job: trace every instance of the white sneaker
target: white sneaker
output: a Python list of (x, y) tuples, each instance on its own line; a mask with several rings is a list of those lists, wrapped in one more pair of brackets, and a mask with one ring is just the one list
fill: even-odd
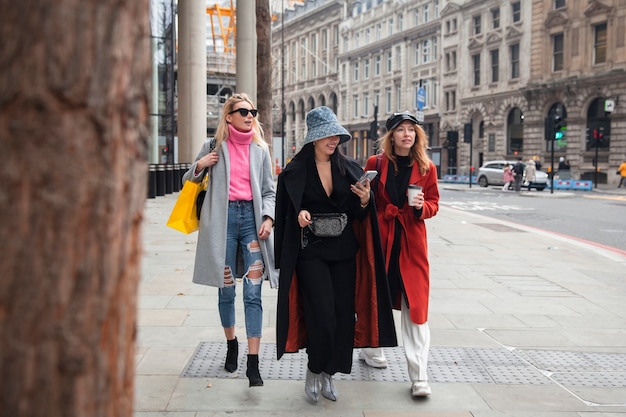
[(388, 365), (386, 358), (382, 349), (378, 348), (361, 348), (359, 358), (365, 362), (369, 366), (375, 368), (386, 368)]
[(430, 386), (427, 381), (417, 381), (412, 384), (411, 392), (413, 397), (422, 397), (431, 395), (432, 391)]

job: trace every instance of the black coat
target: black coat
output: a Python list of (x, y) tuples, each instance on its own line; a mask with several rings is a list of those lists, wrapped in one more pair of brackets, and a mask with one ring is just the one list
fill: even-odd
[[(306, 346), (306, 332), (303, 313), (298, 293), (295, 268), (301, 245), (300, 239), (301, 233), (297, 218), (301, 205), (306, 179), (306, 159), (295, 159), (288, 164), (278, 178), (274, 235), (276, 268), (280, 268), (277, 314), (277, 356), (279, 360), (285, 352), (294, 353)], [(370, 201), (368, 215), (362, 220), (354, 219), (352, 223), (359, 246), (357, 253), (357, 276), (355, 292), (355, 307), (357, 318), (355, 326), (354, 347), (397, 346), (397, 341), (382, 249), (373, 195)], [(355, 183), (364, 171), (356, 161), (348, 160), (346, 167), (346, 174), (351, 183)]]

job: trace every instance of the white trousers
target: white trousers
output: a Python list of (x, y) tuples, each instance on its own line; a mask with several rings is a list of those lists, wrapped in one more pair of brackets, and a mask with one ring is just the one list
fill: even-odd
[[(413, 323), (410, 318), (410, 312), (403, 297), (401, 309), (401, 335), (406, 357), (409, 376), (412, 383), (419, 381), (428, 381), (427, 367), (430, 345), (430, 332), (428, 323), (420, 324)], [(369, 357), (385, 357), (382, 348), (362, 348)]]
[(428, 381), (427, 367), (430, 345), (430, 332), (428, 322), (421, 324), (416, 324), (411, 321), (410, 316), (410, 312), (403, 298), (401, 309), (401, 334), (406, 357), (409, 377), (412, 383), (419, 381)]

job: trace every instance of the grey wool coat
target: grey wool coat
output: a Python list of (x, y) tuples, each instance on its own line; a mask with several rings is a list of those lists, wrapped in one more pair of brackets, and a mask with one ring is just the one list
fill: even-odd
[[(202, 208), (197, 243), (193, 276), (194, 283), (216, 287), (220, 288), (224, 286), (224, 271), (226, 254), (228, 199), (230, 176), (230, 160), (227, 146), (225, 142), (216, 150), (219, 156), (218, 162), (210, 168), (207, 192)], [(263, 144), (258, 144), (253, 141), (250, 145), (250, 178), (253, 200), (254, 213), (257, 233), (265, 215), (273, 219), (275, 214), (275, 187), (272, 172), (271, 156), (268, 147)], [(273, 241), (273, 231), (267, 240), (259, 240), (265, 267), (265, 278), (269, 278), (271, 287), (275, 289), (278, 285), (278, 272), (275, 268)], [(198, 182), (202, 180), (202, 173), (197, 178), (194, 174), (198, 160), (210, 151), (210, 138), (203, 145), (190, 169), (185, 173), (182, 180), (183, 184), (187, 180)]]

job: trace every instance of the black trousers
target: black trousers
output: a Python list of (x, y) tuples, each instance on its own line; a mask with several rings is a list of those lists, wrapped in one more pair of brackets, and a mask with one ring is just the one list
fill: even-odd
[(354, 337), (355, 317), (355, 299), (356, 265), (355, 259), (336, 261), (329, 261), (313, 258), (299, 258), (296, 267), (299, 289), (303, 304), (307, 335), (308, 369), (314, 373), (325, 372), (330, 375), (340, 372), (348, 374), (351, 372)]

